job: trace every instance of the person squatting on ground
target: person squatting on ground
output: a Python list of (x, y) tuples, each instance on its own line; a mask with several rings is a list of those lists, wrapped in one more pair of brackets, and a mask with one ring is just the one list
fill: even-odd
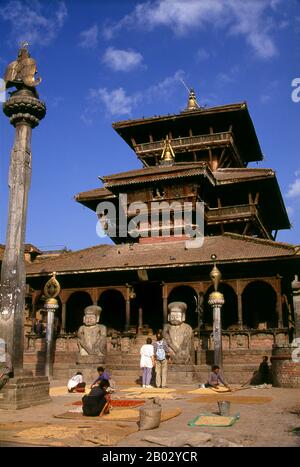
[(153, 368), (155, 364), (154, 357), (154, 349), (152, 344), (152, 340), (149, 336), (146, 340), (146, 344), (143, 345), (140, 350), (141, 359), (140, 360), (140, 366), (143, 370), (142, 380), (142, 384), (143, 388), (149, 388), (153, 387), (150, 384), (152, 373), (152, 368)]
[(162, 387), (162, 388), (166, 387), (167, 379), (167, 369), (168, 361), (170, 357), (170, 351), (166, 341), (163, 337), (162, 333), (158, 332), (156, 335), (157, 340), (154, 344), (154, 356), (155, 360), (156, 378), (156, 387)]
[(68, 389), (68, 392), (73, 392), (84, 393), (86, 384), (83, 380), (83, 376), (81, 372), (78, 371), (77, 373), (70, 378), (67, 385)]
[(216, 389), (218, 389), (220, 384), (221, 384), (230, 389), (228, 385), (224, 380), (221, 374), (220, 373), (220, 367), (217, 365), (213, 365), (211, 369), (212, 370), (209, 375), (208, 381), (205, 385), (205, 387), (212, 387)]
[(91, 388), (91, 389), (96, 386), (98, 386), (99, 382), (103, 381), (101, 380), (106, 380), (110, 382), (110, 375), (105, 370), (102, 366), (98, 366), (100, 367), (97, 367), (98, 376), (94, 382), (92, 383)]
[(105, 380), (100, 381), (98, 385), (92, 388), (88, 395), (83, 396), (82, 400), (83, 406), (83, 414), (86, 416), (99, 416), (104, 408), (105, 409), (105, 413), (109, 413), (109, 408), (110, 396), (107, 390), (109, 387), (109, 381), (104, 379)]

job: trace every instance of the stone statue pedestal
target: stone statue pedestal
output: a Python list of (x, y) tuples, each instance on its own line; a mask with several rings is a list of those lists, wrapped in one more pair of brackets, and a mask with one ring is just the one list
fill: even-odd
[(98, 375), (97, 372), (97, 367), (102, 366), (105, 368), (105, 356), (91, 355), (83, 356), (78, 354), (76, 362), (76, 367), (69, 368), (70, 376), (78, 371), (81, 371), (83, 375), (84, 381), (88, 384), (96, 379)]
[(51, 399), (49, 395), (49, 382), (48, 377), (19, 376), (11, 378), (0, 391), (0, 409), (15, 410), (20, 409), (39, 404), (51, 402)]
[(196, 381), (196, 374), (195, 370), (194, 365), (190, 364), (182, 364), (184, 365), (178, 364), (168, 364), (167, 383), (174, 384), (190, 384)]
[(95, 365), (100, 366), (104, 364), (105, 362), (105, 358), (104, 356), (92, 355), (88, 355), (84, 356), (79, 354), (77, 357), (76, 364), (81, 365), (87, 364), (88, 365)]

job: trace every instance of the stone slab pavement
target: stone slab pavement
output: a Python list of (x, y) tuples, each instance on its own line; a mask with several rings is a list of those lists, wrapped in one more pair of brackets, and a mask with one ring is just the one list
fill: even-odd
[[(180, 434), (189, 432), (194, 435), (196, 433), (208, 433), (212, 435), (212, 439), (221, 438), (233, 443), (247, 447), (300, 447), (300, 436), (290, 430), (300, 426), (300, 389), (295, 389), (271, 387), (267, 388), (247, 389), (231, 393), (237, 396), (254, 396), (271, 397), (273, 401), (262, 404), (243, 404), (231, 403), (230, 414), (240, 413), (240, 419), (233, 425), (229, 427), (189, 427), (187, 423), (200, 413), (210, 412), (217, 413), (218, 407), (217, 402), (202, 402), (198, 400), (200, 396), (189, 394), (185, 391), (195, 389), (199, 386), (195, 384), (185, 385), (174, 385), (168, 387), (177, 390), (175, 394), (176, 399), (161, 399), (162, 408), (180, 408), (182, 412), (179, 416), (161, 423), (157, 429), (142, 431), (138, 431), (121, 440), (116, 447), (154, 447), (162, 445), (143, 440), (150, 435), (162, 438), (167, 433), (176, 435), (176, 439), (180, 439)], [(82, 394), (70, 394), (66, 393), (62, 395), (52, 396), (52, 402), (19, 410), (0, 410), (0, 423), (17, 422), (33, 422), (61, 424), (67, 428), (72, 426), (73, 420), (56, 419), (52, 416), (71, 409), (65, 405), (81, 398)], [(65, 386), (65, 381), (52, 380), (50, 384), (51, 387)], [(119, 391), (125, 387), (120, 385), (115, 392), (116, 397), (122, 397), (125, 393)], [(18, 444), (8, 444), (0, 439), (0, 446), (18, 446)], [(198, 402), (189, 402), (196, 397)], [(178, 447), (184, 446), (178, 442)]]

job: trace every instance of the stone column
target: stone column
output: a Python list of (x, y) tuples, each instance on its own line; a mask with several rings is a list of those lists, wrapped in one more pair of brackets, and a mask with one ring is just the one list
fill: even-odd
[(15, 138), (11, 156), (9, 172), (9, 204), (6, 242), (1, 271), (0, 312), (0, 338), (4, 340), (12, 361), (14, 377), (9, 380), (1, 391), (0, 408), (5, 409), (17, 409), (39, 404), (50, 401), (49, 392), (49, 382), (47, 377), (33, 377), (31, 372), (23, 370), (24, 334), (25, 286), (26, 280), (24, 249), (28, 194), (30, 186), (31, 172), (31, 142), (32, 130), (46, 114), (45, 104), (40, 101), (35, 86), (40, 83), (41, 78), (35, 79), (36, 63), (30, 56), (25, 44), (19, 50), (17, 59), (8, 65), (4, 77), (6, 88), (17, 88), (11, 94), (9, 99), (3, 104), (3, 112), (10, 118), (10, 122), (15, 128)]
[(221, 309), (224, 302), (224, 298), (222, 294), (217, 291), (213, 291), (209, 296), (208, 304), (212, 306), (213, 310), (213, 328), (214, 350), (214, 364), (222, 368), (222, 337), (221, 314)]
[(46, 353), (45, 376), (52, 377), (53, 375), (53, 368), (54, 346), (54, 324), (55, 312), (59, 307), (57, 300), (54, 298), (48, 298), (45, 303), (44, 308), (47, 313), (46, 341)]
[(295, 275), (295, 279), (292, 283), (293, 297), (294, 317), (295, 323), (295, 332), (294, 337), (296, 338), (300, 338), (300, 283), (298, 280), (298, 275)]
[(66, 331), (66, 302), (62, 302), (62, 321), (61, 332), (59, 333), (64, 334)]
[(24, 248), (27, 208), (28, 194), (31, 176), (31, 141), (32, 129), (39, 124), (39, 120), (45, 116), (46, 110), (45, 104), (38, 99), (35, 89), (27, 88), (15, 91), (3, 106), (3, 111), (10, 119), (10, 123), (16, 128), (14, 145), (11, 154), (8, 185), (10, 190), (7, 231), (5, 248), (1, 271), (1, 302), (0, 325), (0, 335), (6, 342), (8, 351), (11, 356), (15, 375), (21, 375), (23, 370), (23, 358), (24, 338), (23, 334), (25, 299), (25, 284), (26, 278), (24, 256)]

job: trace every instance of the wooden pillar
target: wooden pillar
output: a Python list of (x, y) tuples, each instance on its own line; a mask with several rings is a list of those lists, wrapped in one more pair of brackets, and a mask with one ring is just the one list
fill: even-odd
[(283, 322), (282, 305), (281, 286), (281, 276), (277, 275), (275, 287), (276, 293), (276, 311), (278, 322), (278, 328), (282, 328), (283, 326)]
[(96, 306), (98, 305), (98, 297), (99, 299), (98, 293), (99, 295), (98, 289), (92, 289), (89, 293), (92, 299), (93, 305)]
[(295, 275), (295, 279), (292, 283), (293, 297), (294, 317), (295, 321), (295, 333), (294, 337), (296, 338), (300, 338), (300, 283), (298, 279), (298, 275)]
[(242, 305), (242, 295), (240, 287), (240, 283), (241, 282), (237, 281), (237, 290), (238, 308), (238, 324), (240, 329), (242, 330), (243, 328), (243, 322)]
[(62, 319), (61, 332), (59, 333), (64, 334), (65, 334), (66, 330), (66, 302), (64, 302), (66, 301), (62, 302)]
[(11, 356), (15, 376), (22, 374), (23, 366), (24, 330), (25, 288), (26, 277), (24, 257), (24, 249), (28, 195), (31, 178), (31, 142), (32, 130), (44, 116), (46, 112), (45, 105), (37, 98), (35, 93), (20, 82), (20, 90), (13, 93), (9, 99), (4, 103), (3, 111), (10, 118), (10, 122), (15, 128), (15, 140), (11, 154), (8, 185), (10, 191), (6, 242), (1, 271), (1, 300), (0, 323), (0, 337), (4, 340), (7, 347), (7, 351)]
[(125, 327), (125, 331), (128, 331), (130, 324), (130, 289), (129, 285), (126, 285), (126, 318)]
[(282, 306), (282, 302), (281, 295), (280, 291), (277, 291), (276, 308), (277, 315), (278, 319), (278, 328), (282, 328), (283, 326)]
[(167, 324), (168, 320), (168, 287), (164, 282), (162, 285), (163, 309), (163, 325)]

